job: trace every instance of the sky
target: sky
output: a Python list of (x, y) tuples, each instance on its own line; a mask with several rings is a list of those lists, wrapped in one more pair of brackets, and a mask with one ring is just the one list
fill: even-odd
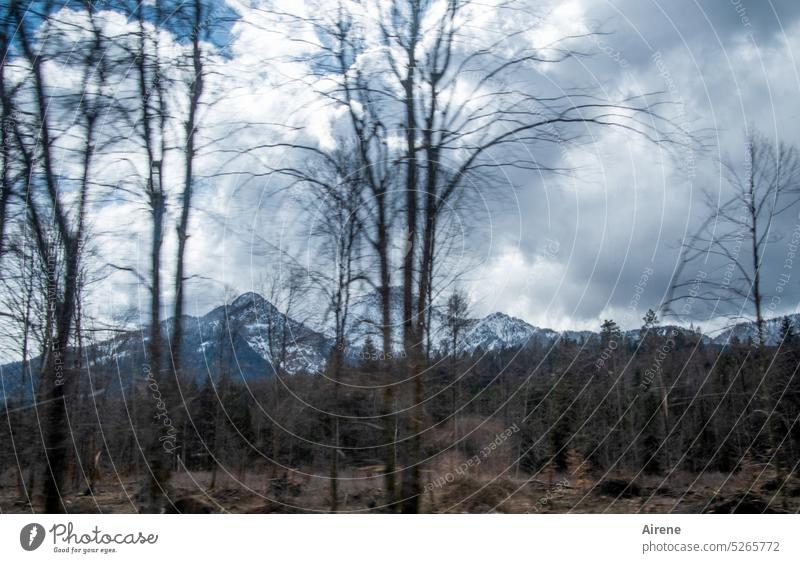
[[(727, 189), (720, 162), (745, 163), (745, 134), (756, 129), (769, 139), (800, 145), (799, 114), (800, 3), (795, 1), (695, 0), (568, 0), (553, 2), (523, 0), (521, 5), (543, 19), (531, 41), (541, 45), (564, 35), (599, 32), (580, 43), (585, 55), (547, 69), (530, 68), (530, 88), (586, 87), (610, 99), (659, 91), (676, 123), (701, 135), (704, 144), (678, 149), (648, 142), (619, 130), (591, 130), (583, 143), (539, 148), (538, 158), (572, 170), (571, 174), (543, 174), (518, 170), (504, 170), (505, 185), (479, 186), (469, 214), (453, 210), (457, 233), (454, 268), (466, 271), (459, 282), (470, 294), (474, 316), (501, 311), (545, 328), (597, 330), (603, 319), (612, 318), (626, 328), (638, 327), (647, 308), (658, 309), (665, 299), (679, 263), (681, 245), (708, 214), (706, 200), (723, 197)], [(274, 249), (291, 249), (301, 262), (314, 263), (312, 247), (296, 227), (314, 217), (315, 210), (280, 189), (273, 178), (247, 174), (219, 175), (226, 170), (256, 170), (267, 159), (272, 166), (297, 158), (291, 155), (252, 151), (242, 156), (201, 151), (197, 169), (201, 177), (187, 260), (190, 270), (188, 310), (201, 315), (227, 298), (246, 291), (263, 291), (265, 281), (277, 267)], [(303, 65), (285, 58), (296, 53), (300, 42), (289, 42), (263, 13), (260, 1), (227, 0), (226, 6), (240, 17), (214, 40), (228, 42), (206, 87), (215, 105), (204, 113), (201, 137), (224, 139), (230, 148), (258, 146), (283, 134), (290, 125), (321, 146), (335, 144), (337, 111), (320, 104), (307, 84), (286, 79), (302, 74)], [(142, 202), (132, 198), (111, 199), (92, 222), (103, 259), (125, 256), (141, 270), (146, 269), (147, 228), (142, 219)], [(132, 308), (146, 311), (146, 288), (123, 272), (116, 272), (99, 284), (92, 301), (100, 316), (119, 317)], [(775, 222), (775, 236), (762, 271), (766, 293), (775, 287), (800, 209), (792, 208)], [(721, 311), (697, 306), (676, 321), (715, 329), (722, 325)], [(800, 272), (794, 274), (771, 314), (795, 313), (800, 299)], [(278, 2), (289, 10), (305, 10), (299, 1)], [(166, 241), (165, 254), (171, 256), (175, 244), (173, 236)], [(123, 31), (126, 21), (114, 22)]]
[[(567, 21), (582, 22), (608, 33), (597, 37), (597, 52), (591, 59), (557, 77), (567, 83), (593, 84), (608, 92), (663, 91), (676, 106), (678, 120), (708, 135), (705, 148), (670, 155), (663, 148), (629, 139), (618, 132), (604, 132), (589, 145), (570, 150), (566, 158), (581, 168), (574, 178), (537, 178), (515, 190), (517, 200), (506, 216), (495, 221), (493, 249), (473, 287), (483, 310), (501, 310), (538, 325), (559, 329), (576, 328), (597, 330), (603, 318), (612, 318), (627, 328), (637, 328), (648, 307), (656, 309), (664, 300), (679, 261), (681, 245), (707, 214), (706, 193), (716, 197), (727, 190), (719, 161), (745, 162), (745, 133), (756, 128), (767, 137), (797, 144), (798, 138), (798, 25), (798, 2), (681, 1), (630, 1), (576, 1), (561, 3), (556, 9)], [(798, 221), (796, 207), (775, 222), (775, 241), (770, 246), (763, 270), (765, 292), (772, 294), (787, 251), (788, 235)], [(677, 321), (699, 324), (711, 331), (727, 321), (717, 318), (725, 311), (696, 306)], [(795, 274), (772, 314), (796, 312), (800, 277)]]
[[(576, 170), (569, 177), (508, 171), (508, 185), (481, 192), (479, 210), (463, 220), (461, 258), (470, 272), (460, 283), (470, 292), (475, 316), (501, 311), (539, 326), (557, 329), (597, 329), (604, 318), (612, 318), (626, 328), (636, 328), (648, 307), (657, 309), (666, 297), (678, 264), (681, 244), (707, 215), (706, 196), (719, 197), (727, 190), (719, 162), (744, 163), (745, 134), (755, 128), (771, 139), (800, 144), (797, 101), (800, 84), (795, 56), (800, 46), (800, 6), (795, 2), (737, 2), (571, 0), (552, 4), (530, 4), (543, 17), (542, 42), (561, 35), (600, 31), (587, 46), (590, 55), (546, 71), (545, 80), (555, 87), (589, 86), (610, 97), (660, 91), (671, 104), (672, 116), (685, 127), (704, 134), (704, 146), (677, 152), (616, 131), (592, 131), (590, 140), (577, 146), (560, 147), (550, 156)], [(259, 240), (265, 224), (280, 226), (271, 244), (290, 244), (291, 225), (296, 215), (309, 212), (288, 201), (267, 197), (269, 186), (254, 190), (250, 187), (208, 192), (209, 203), (225, 225), (223, 232), (211, 228), (193, 241), (193, 264), (235, 292), (254, 289), (271, 265)], [(233, 59), (228, 65), (239, 70), (258, 64), (260, 53), (285, 49), (279, 37), (245, 25), (234, 29)], [(279, 120), (290, 103), (254, 84), (241, 90), (234, 112), (252, 112), (253, 119)], [(785, 243), (779, 240), (772, 244), (763, 275), (765, 288), (771, 288), (780, 272)], [(696, 307), (677, 321), (718, 329), (723, 311)], [(795, 312), (800, 294), (797, 274), (773, 313)], [(220, 294), (207, 287), (197, 291), (196, 312), (201, 313)], [(775, 233), (790, 233), (797, 220), (796, 208), (777, 221)], [(325, 124), (304, 122), (317, 137), (325, 137)], [(257, 17), (245, 12), (244, 21)]]

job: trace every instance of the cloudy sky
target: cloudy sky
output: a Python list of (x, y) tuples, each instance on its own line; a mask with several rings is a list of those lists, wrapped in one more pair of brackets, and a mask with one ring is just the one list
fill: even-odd
[[(800, 85), (796, 55), (800, 53), (800, 3), (794, 1), (684, 0), (565, 0), (550, 4), (528, 0), (532, 10), (544, 17), (538, 41), (593, 30), (602, 32), (581, 45), (586, 55), (530, 78), (532, 85), (546, 81), (552, 88), (589, 87), (610, 99), (658, 91), (670, 104), (671, 117), (685, 127), (703, 134), (704, 145), (673, 151), (613, 130), (596, 130), (582, 144), (548, 149), (550, 162), (574, 169), (568, 176), (509, 170), (507, 185), (480, 191), (479, 204), (464, 218), (460, 251), (469, 271), (461, 283), (470, 290), (476, 315), (500, 310), (539, 326), (560, 329), (597, 329), (603, 318), (614, 318), (624, 326), (635, 328), (648, 307), (657, 308), (664, 299), (678, 263), (680, 245), (707, 214), (706, 197), (719, 197), (726, 189), (719, 162), (745, 163), (745, 133), (755, 128), (772, 140), (800, 143), (798, 92)], [(189, 263), (195, 276), (189, 304), (192, 313), (204, 313), (227, 294), (260, 289), (260, 279), (274, 267), (265, 247), (298, 244), (297, 216), (314, 213), (276, 191), (270, 179), (245, 175), (205, 180), (199, 192), (199, 212), (190, 245)], [(277, 80), (302, 70), (291, 64), (274, 62), (295, 47), (264, 19), (257, 2), (227, 2), (242, 18), (230, 29), (224, 81), (209, 87), (225, 94), (208, 118), (208, 136), (224, 130), (224, 124), (232, 121), (300, 126), (321, 144), (332, 141), (336, 119), (318, 108), (313, 119), (295, 110), (314, 103), (309, 88), (275, 88)], [(118, 313), (145, 296), (134, 283), (115, 274), (106, 284), (112, 298), (98, 300), (104, 314)], [(108, 207), (99, 222), (107, 231), (139, 232), (131, 213), (137, 203)], [(766, 291), (776, 283), (787, 241), (779, 238), (772, 244), (764, 273)], [(800, 272), (792, 279), (775, 313), (794, 312), (800, 297)], [(714, 327), (719, 313), (696, 309), (682, 321)], [(241, 146), (264, 143), (265, 130), (237, 132), (234, 142)], [(147, 247), (146, 230), (135, 240), (115, 243), (132, 257)], [(791, 209), (776, 223), (775, 234), (791, 233), (800, 209)], [(207, 155), (201, 169), (210, 174), (222, 167), (218, 155)], [(263, 155), (251, 154), (254, 170)]]
[[(602, 318), (614, 318), (626, 326), (636, 327), (647, 307), (657, 308), (664, 298), (678, 261), (680, 244), (706, 214), (704, 191), (716, 195), (727, 188), (721, 177), (719, 161), (745, 162), (745, 131), (755, 126), (768, 137), (798, 143), (798, 74), (798, 2), (663, 1), (564, 1), (554, 11), (555, 20), (578, 32), (583, 25), (610, 33), (596, 38), (596, 55), (557, 77), (565, 83), (595, 84), (609, 93), (663, 91), (677, 105), (677, 118), (693, 129), (710, 132), (706, 149), (675, 155), (614, 132), (604, 132), (591, 144), (570, 150), (566, 157), (579, 168), (574, 178), (533, 178), (516, 189), (512, 208), (494, 221), (492, 248), (472, 288), (484, 310), (502, 310), (544, 327), (597, 329)], [(765, 268), (766, 292), (774, 283), (786, 252), (785, 241), (775, 241)], [(779, 312), (795, 311), (798, 299), (798, 278), (783, 297)], [(798, 218), (796, 208), (779, 220), (775, 233), (790, 232)], [(694, 322), (717, 327), (714, 312), (694, 308)]]

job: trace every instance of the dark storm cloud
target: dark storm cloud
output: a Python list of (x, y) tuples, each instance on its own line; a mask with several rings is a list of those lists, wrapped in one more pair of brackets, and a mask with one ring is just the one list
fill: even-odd
[(632, 65), (647, 66), (651, 64), (650, 54), (654, 51), (665, 51), (690, 45), (701, 47), (723, 46), (734, 38), (743, 34), (749, 35), (760, 44), (765, 46), (774, 41), (800, 17), (800, 3), (792, 0), (757, 1), (751, 0), (633, 0), (601, 1), (593, 2), (588, 8), (587, 18), (601, 31), (613, 34), (608, 40), (616, 45)]
[[(705, 133), (706, 148), (669, 153), (657, 145), (639, 143), (619, 133), (600, 132), (595, 141), (569, 151), (570, 164), (577, 166), (575, 179), (517, 177), (523, 231), (499, 228), (494, 237), (518, 248), (527, 267), (533, 271), (544, 261), (559, 266), (555, 273), (565, 281), (559, 284), (539, 279), (529, 287), (512, 289), (491, 303), (498, 308), (515, 308), (515, 312), (539, 324), (594, 326), (601, 317), (620, 317), (633, 328), (649, 306), (657, 309), (664, 299), (678, 263), (680, 246), (707, 214), (704, 194), (724, 198), (729, 188), (721, 175), (720, 160), (744, 166), (745, 130), (760, 129), (768, 138), (799, 143), (797, 110), (798, 80), (796, 36), (800, 2), (679, 1), (647, 2), (630, 0), (615, 2), (584, 2), (586, 24), (607, 31), (590, 44), (595, 55), (551, 74), (559, 85), (589, 85), (611, 96), (660, 91), (670, 105), (670, 116), (688, 128)], [(797, 218), (797, 208), (781, 216), (774, 225), (775, 242), (770, 246), (763, 269), (764, 291), (773, 294)], [(721, 311), (694, 305), (681, 320), (717, 327)], [(800, 296), (797, 280), (793, 280), (771, 314), (793, 312)], [(545, 240), (558, 241), (559, 252), (547, 254)], [(702, 266), (712, 272), (721, 265), (712, 262)], [(684, 275), (692, 275), (698, 267), (691, 265)], [(544, 153), (559, 157), (550, 147)]]

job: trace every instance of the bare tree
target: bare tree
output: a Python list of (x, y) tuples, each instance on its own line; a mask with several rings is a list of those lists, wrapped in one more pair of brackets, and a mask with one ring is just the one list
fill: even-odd
[[(687, 241), (682, 249), (680, 275), (689, 265), (696, 265), (701, 273), (692, 279), (674, 278), (665, 308), (669, 312), (674, 304), (685, 303), (678, 311), (691, 313), (690, 306), (693, 301), (709, 305), (715, 313), (721, 313), (733, 319), (751, 319), (755, 324), (755, 336), (748, 356), (757, 364), (755, 388), (743, 375), (742, 382), (745, 393), (749, 395), (747, 425), (753, 427), (753, 414), (771, 411), (769, 392), (772, 386), (768, 378), (765, 326), (765, 309), (774, 310), (781, 297), (765, 288), (763, 279), (768, 249), (781, 235), (775, 225), (779, 217), (800, 202), (800, 154), (796, 147), (780, 142), (776, 144), (757, 131), (746, 136), (744, 161), (740, 166), (730, 161), (722, 163), (730, 192), (722, 201), (707, 194), (708, 216), (701, 224), (696, 234)], [(782, 479), (779, 458), (774, 455), (780, 445), (769, 417), (765, 423), (767, 444)], [(785, 280), (776, 282), (775, 291), (781, 291)]]
[[(676, 131), (644, 97), (608, 102), (580, 89), (550, 96), (533, 93), (515, 76), (535, 66), (552, 66), (582, 54), (572, 44), (579, 38), (567, 37), (538, 49), (520, 41), (520, 47), (497, 57), (498, 47), (510, 45), (507, 31), (482, 45), (468, 33), (474, 7), (468, 2), (431, 2), (420, 0), (395, 0), (377, 11), (387, 70), (398, 87), (397, 103), (402, 109), (401, 129), (404, 141), (401, 157), (405, 167), (405, 209), (409, 251), (403, 261), (404, 345), (408, 353), (406, 378), (414, 381), (411, 459), (404, 476), (403, 511), (418, 512), (420, 494), (419, 469), (423, 428), (423, 357), (426, 314), (431, 300), (438, 228), (442, 214), (451, 200), (469, 190), (475, 181), (491, 183), (492, 172), (503, 168), (550, 170), (553, 166), (535, 156), (537, 146), (578, 140), (586, 126), (618, 127), (654, 140), (669, 140), (669, 135), (660, 134), (658, 124)], [(519, 17), (511, 2), (495, 6), (499, 17)], [(534, 148), (533, 157), (519, 158), (515, 147)], [(526, 34), (539, 23), (534, 21), (530, 27), (522, 24), (510, 36)]]
[[(695, 235), (688, 240), (683, 249), (683, 265), (702, 264), (713, 269), (718, 262), (722, 264), (720, 278), (706, 277), (702, 280), (703, 290), (693, 297), (716, 307), (722, 305), (721, 312), (730, 314), (735, 318), (748, 317), (756, 321), (756, 346), (764, 345), (764, 303), (772, 296), (764, 290), (762, 271), (765, 255), (769, 246), (779, 235), (775, 228), (776, 219), (800, 201), (800, 155), (795, 147), (781, 143), (775, 144), (757, 131), (746, 136), (745, 158), (740, 167), (730, 161), (722, 163), (730, 192), (721, 198), (707, 194), (708, 215)], [(665, 306), (687, 299), (689, 290), (697, 284), (695, 279), (677, 279), (673, 283), (673, 294)]]
[[(168, 113), (166, 91), (168, 86), (159, 36), (160, 30), (149, 23), (145, 11), (147, 7), (143, 3), (136, 6), (134, 15), (137, 22), (136, 41), (132, 55), (135, 71), (139, 99), (137, 132), (145, 155), (145, 169), (142, 189), (150, 217), (149, 288), (150, 297), (149, 318), (148, 359), (149, 369), (159, 386), (166, 385), (167, 381), (163, 379), (161, 310), (162, 306), (162, 250), (166, 226), (167, 200), (164, 173), (168, 149)], [(155, 431), (147, 439), (147, 453), (150, 476), (145, 490), (144, 509), (151, 512), (161, 511), (161, 502), (167, 493), (166, 489), (170, 467)], [(156, 21), (161, 21), (163, 4), (155, 3)]]
[(197, 154), (196, 138), (199, 121), (198, 115), (204, 88), (205, 66), (203, 46), (210, 24), (206, 15), (209, 8), (204, 4), (204, 0), (194, 0), (178, 9), (181, 15), (188, 10), (187, 18), (189, 22), (191, 49), (191, 71), (188, 77), (188, 111), (183, 130), (185, 144), (183, 148), (184, 167), (183, 190), (180, 196), (180, 214), (177, 226), (177, 243), (175, 273), (174, 309), (171, 338), (172, 367), (176, 378), (180, 374), (183, 332), (183, 321), (185, 273), (185, 257), (188, 238), (195, 180), (195, 161)]
[[(536, 146), (581, 140), (589, 126), (616, 127), (652, 140), (675, 142), (686, 135), (657, 112), (659, 104), (644, 96), (612, 101), (602, 100), (583, 88), (540, 94), (531, 68), (555, 65), (582, 54), (575, 46), (582, 37), (565, 37), (554, 43), (536, 47), (521, 39), (515, 49), (511, 40), (532, 31), (541, 21), (525, 22), (513, 1), (494, 6), (499, 21), (519, 23), (511, 33), (504, 26), (478, 40), (471, 30), (472, 22), (485, 7), (472, 2), (419, 0), (356, 3), (340, 0), (333, 9), (322, 10), (310, 3), (307, 17), (280, 14), (284, 21), (305, 27), (311, 35), (310, 73), (321, 78), (319, 93), (352, 114), (348, 121), (371, 194), (385, 194), (391, 187), (403, 213), (400, 267), (402, 274), (402, 338), (406, 360), (404, 380), (410, 382), (413, 407), (407, 431), (410, 450), (403, 476), (403, 511), (419, 510), (419, 463), (423, 430), (423, 374), (427, 356), (426, 345), (437, 265), (443, 258), (437, 247), (441, 242), (442, 218), (454, 201), (469, 194), (472, 186), (498, 184), (502, 168), (542, 171), (559, 169), (537, 155)], [(388, 324), (390, 260), (381, 239), (392, 232), (389, 223), (380, 221), (380, 204), (369, 229), (382, 271), (378, 286), (383, 294), (384, 324)], [(384, 349), (390, 346), (391, 333), (384, 331)], [(387, 478), (387, 498), (392, 501), (392, 484)], [(393, 172), (396, 183), (387, 180), (386, 170)], [(309, 152), (317, 147), (295, 146)]]
[[(384, 357), (393, 357), (393, 328), (399, 319), (392, 319), (392, 301), (396, 298), (392, 285), (392, 236), (400, 201), (399, 163), (389, 146), (390, 126), (381, 108), (387, 93), (373, 85), (374, 76), (353, 66), (366, 49), (364, 23), (360, 18), (360, 9), (355, 4), (339, 1), (333, 9), (327, 4), (308, 3), (312, 13), (319, 14), (309, 20), (282, 12), (274, 15), (289, 26), (289, 38), (293, 27), (310, 25), (319, 40), (314, 44), (315, 52), (307, 59), (309, 76), (318, 81), (317, 94), (344, 110), (344, 118), (351, 133), (345, 141), (351, 153), (349, 157), (359, 169), (362, 192), (360, 206), (356, 211), (362, 236), (374, 253), (374, 273), (366, 281), (379, 295), (381, 343)], [(394, 424), (395, 386), (392, 380), (392, 363), (382, 362), (382, 396), (385, 450), (385, 505), (392, 508), (396, 503)], [(267, 146), (298, 149), (327, 159), (326, 152), (313, 144), (275, 143)], [(330, 89), (331, 80), (335, 85)]]
[(334, 344), (328, 363), (327, 371), (333, 385), (330, 428), (331, 444), (330, 486), (331, 512), (338, 511), (338, 477), (340, 421), (339, 404), (340, 385), (349, 345), (348, 333), (352, 295), (355, 284), (363, 280), (364, 276), (360, 269), (360, 249), (362, 241), (362, 226), (358, 212), (361, 202), (363, 187), (361, 171), (352, 159), (342, 152), (336, 152), (323, 168), (314, 174), (315, 180), (311, 193), (317, 200), (319, 221), (314, 229), (314, 234), (322, 240), (318, 254), (320, 258), (320, 270), (316, 275), (321, 285), (334, 326)]
[[(105, 89), (106, 75), (100, 62), (104, 47), (103, 38), (90, 3), (84, 3), (87, 13), (87, 39), (81, 43), (78, 60), (83, 96), (58, 99), (50, 90), (45, 63), (54, 59), (59, 49), (49, 52), (46, 40), (58, 45), (60, 36), (56, 25), (41, 45), (32, 35), (33, 18), (41, 18), (43, 25), (58, 24), (52, 17), (53, 7), (50, 2), (36, 3), (13, 0), (11, 4), (11, 15), (17, 31), (17, 46), (29, 72), (27, 88), (17, 96), (25, 97), (27, 125), (13, 119), (13, 135), (21, 156), (24, 184), (21, 192), (24, 196), (28, 223), (32, 231), (39, 262), (46, 273), (47, 332), (53, 331), (41, 364), (39, 397), (46, 405), (43, 434), (47, 468), (43, 481), (45, 510), (52, 513), (64, 510), (61, 499), (68, 447), (65, 430), (70, 391), (75, 385), (67, 371), (67, 360), (80, 291), (79, 286), (87, 210), (92, 184), (91, 179), (97, 144), (98, 120), (106, 104)], [(79, 174), (77, 178), (60, 179), (56, 163), (60, 137), (68, 127), (79, 130)], [(65, 115), (76, 115), (75, 122), (64, 123), (50, 113), (52, 107), (58, 108), (60, 102), (67, 104)], [(59, 184), (65, 181), (75, 182), (75, 198), (65, 195)]]

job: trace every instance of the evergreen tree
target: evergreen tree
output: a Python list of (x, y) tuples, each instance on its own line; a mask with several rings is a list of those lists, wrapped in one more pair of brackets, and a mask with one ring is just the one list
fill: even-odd
[(655, 328), (659, 325), (659, 321), (657, 315), (653, 309), (648, 309), (648, 310), (643, 318), (644, 326), (643, 324), (643, 329), (647, 330), (651, 330)]
[(601, 339), (603, 344), (607, 346), (610, 341), (619, 342), (622, 336), (622, 331), (615, 321), (609, 319), (605, 319), (601, 326)]

